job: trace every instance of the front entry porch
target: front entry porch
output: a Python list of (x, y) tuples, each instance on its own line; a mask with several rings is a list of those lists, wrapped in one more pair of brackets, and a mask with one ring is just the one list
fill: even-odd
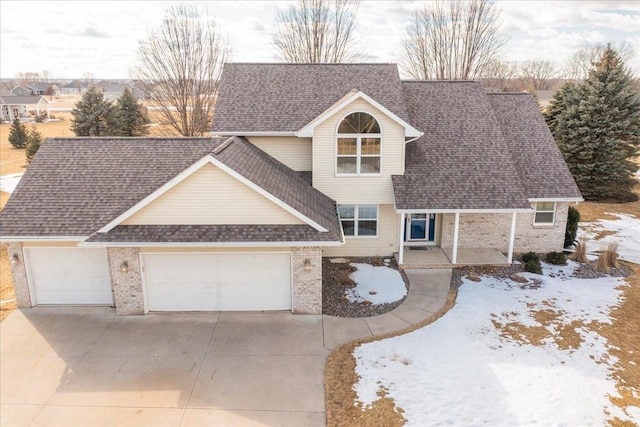
[(405, 246), (403, 256), (403, 262), (399, 263), (398, 254), (394, 254), (401, 269), (440, 268), (450, 268), (469, 265), (510, 265), (510, 263), (505, 255), (497, 249), (485, 248), (457, 248), (457, 261), (452, 263), (453, 248), (442, 248), (435, 246)]

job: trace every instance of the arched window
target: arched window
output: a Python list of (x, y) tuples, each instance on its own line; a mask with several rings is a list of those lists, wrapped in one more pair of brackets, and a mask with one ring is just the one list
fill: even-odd
[(336, 175), (364, 175), (371, 174), (375, 175), (380, 174), (381, 133), (379, 123), (369, 114), (362, 112), (355, 112), (348, 115), (340, 122), (337, 132), (337, 142)]

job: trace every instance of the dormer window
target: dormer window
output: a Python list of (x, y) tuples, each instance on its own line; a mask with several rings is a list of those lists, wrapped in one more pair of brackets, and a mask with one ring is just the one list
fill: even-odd
[(336, 175), (380, 175), (381, 145), (381, 135), (380, 126), (373, 116), (363, 112), (355, 112), (348, 115), (339, 123), (337, 134)]

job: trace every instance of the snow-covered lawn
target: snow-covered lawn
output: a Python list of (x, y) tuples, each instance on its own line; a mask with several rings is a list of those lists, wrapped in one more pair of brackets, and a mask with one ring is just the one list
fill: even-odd
[(361, 263), (351, 263), (350, 265), (358, 269), (349, 276), (357, 285), (353, 288), (347, 290), (346, 295), (350, 302), (361, 302), (368, 301), (374, 304), (392, 303), (401, 299), (405, 296), (407, 292), (404, 281), (398, 271), (386, 266), (373, 266), (369, 264)]
[[(617, 396), (615, 380), (611, 378), (614, 357), (609, 355), (607, 340), (596, 332), (598, 323), (610, 323), (609, 312), (619, 301), (625, 281), (617, 278), (577, 279), (569, 277), (578, 264), (571, 262), (567, 266), (556, 267), (543, 264), (544, 276), (522, 273), (523, 277), (540, 279), (539, 286), (485, 276), (478, 283), (464, 279), (454, 307), (444, 316), (431, 325), (401, 336), (361, 345), (355, 349), (356, 371), (360, 378), (355, 387), (358, 400), (366, 407), (379, 398), (381, 389), (402, 409), (409, 426), (451, 425), (459, 426), (480, 425), (502, 426), (537, 425), (599, 426), (615, 416), (625, 419), (630, 418), (610, 402), (608, 395)], [(640, 408), (626, 408), (636, 423), (640, 423)]]
[(5, 175), (0, 176), (0, 192), (5, 192), (10, 194), (14, 191), (23, 174), (22, 171), (21, 173), (17, 173)]
[[(620, 213), (607, 213), (619, 218), (615, 220), (603, 219), (593, 222), (582, 222), (579, 224), (578, 239), (582, 237), (587, 238), (587, 249), (589, 252), (602, 250), (606, 249), (607, 243), (618, 243), (618, 252), (621, 259), (638, 264), (640, 264), (640, 218), (631, 215)], [(601, 233), (605, 236), (598, 238)]]

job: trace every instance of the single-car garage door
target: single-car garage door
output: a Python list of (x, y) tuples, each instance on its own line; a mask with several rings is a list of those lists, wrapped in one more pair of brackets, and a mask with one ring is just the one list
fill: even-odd
[(34, 294), (34, 304), (109, 305), (113, 304), (106, 249), (68, 248), (50, 248), (25, 248), (27, 255), (31, 283)]
[(266, 253), (218, 253), (142, 254), (146, 291), (147, 309), (151, 311), (284, 310), (291, 310), (291, 253)]

